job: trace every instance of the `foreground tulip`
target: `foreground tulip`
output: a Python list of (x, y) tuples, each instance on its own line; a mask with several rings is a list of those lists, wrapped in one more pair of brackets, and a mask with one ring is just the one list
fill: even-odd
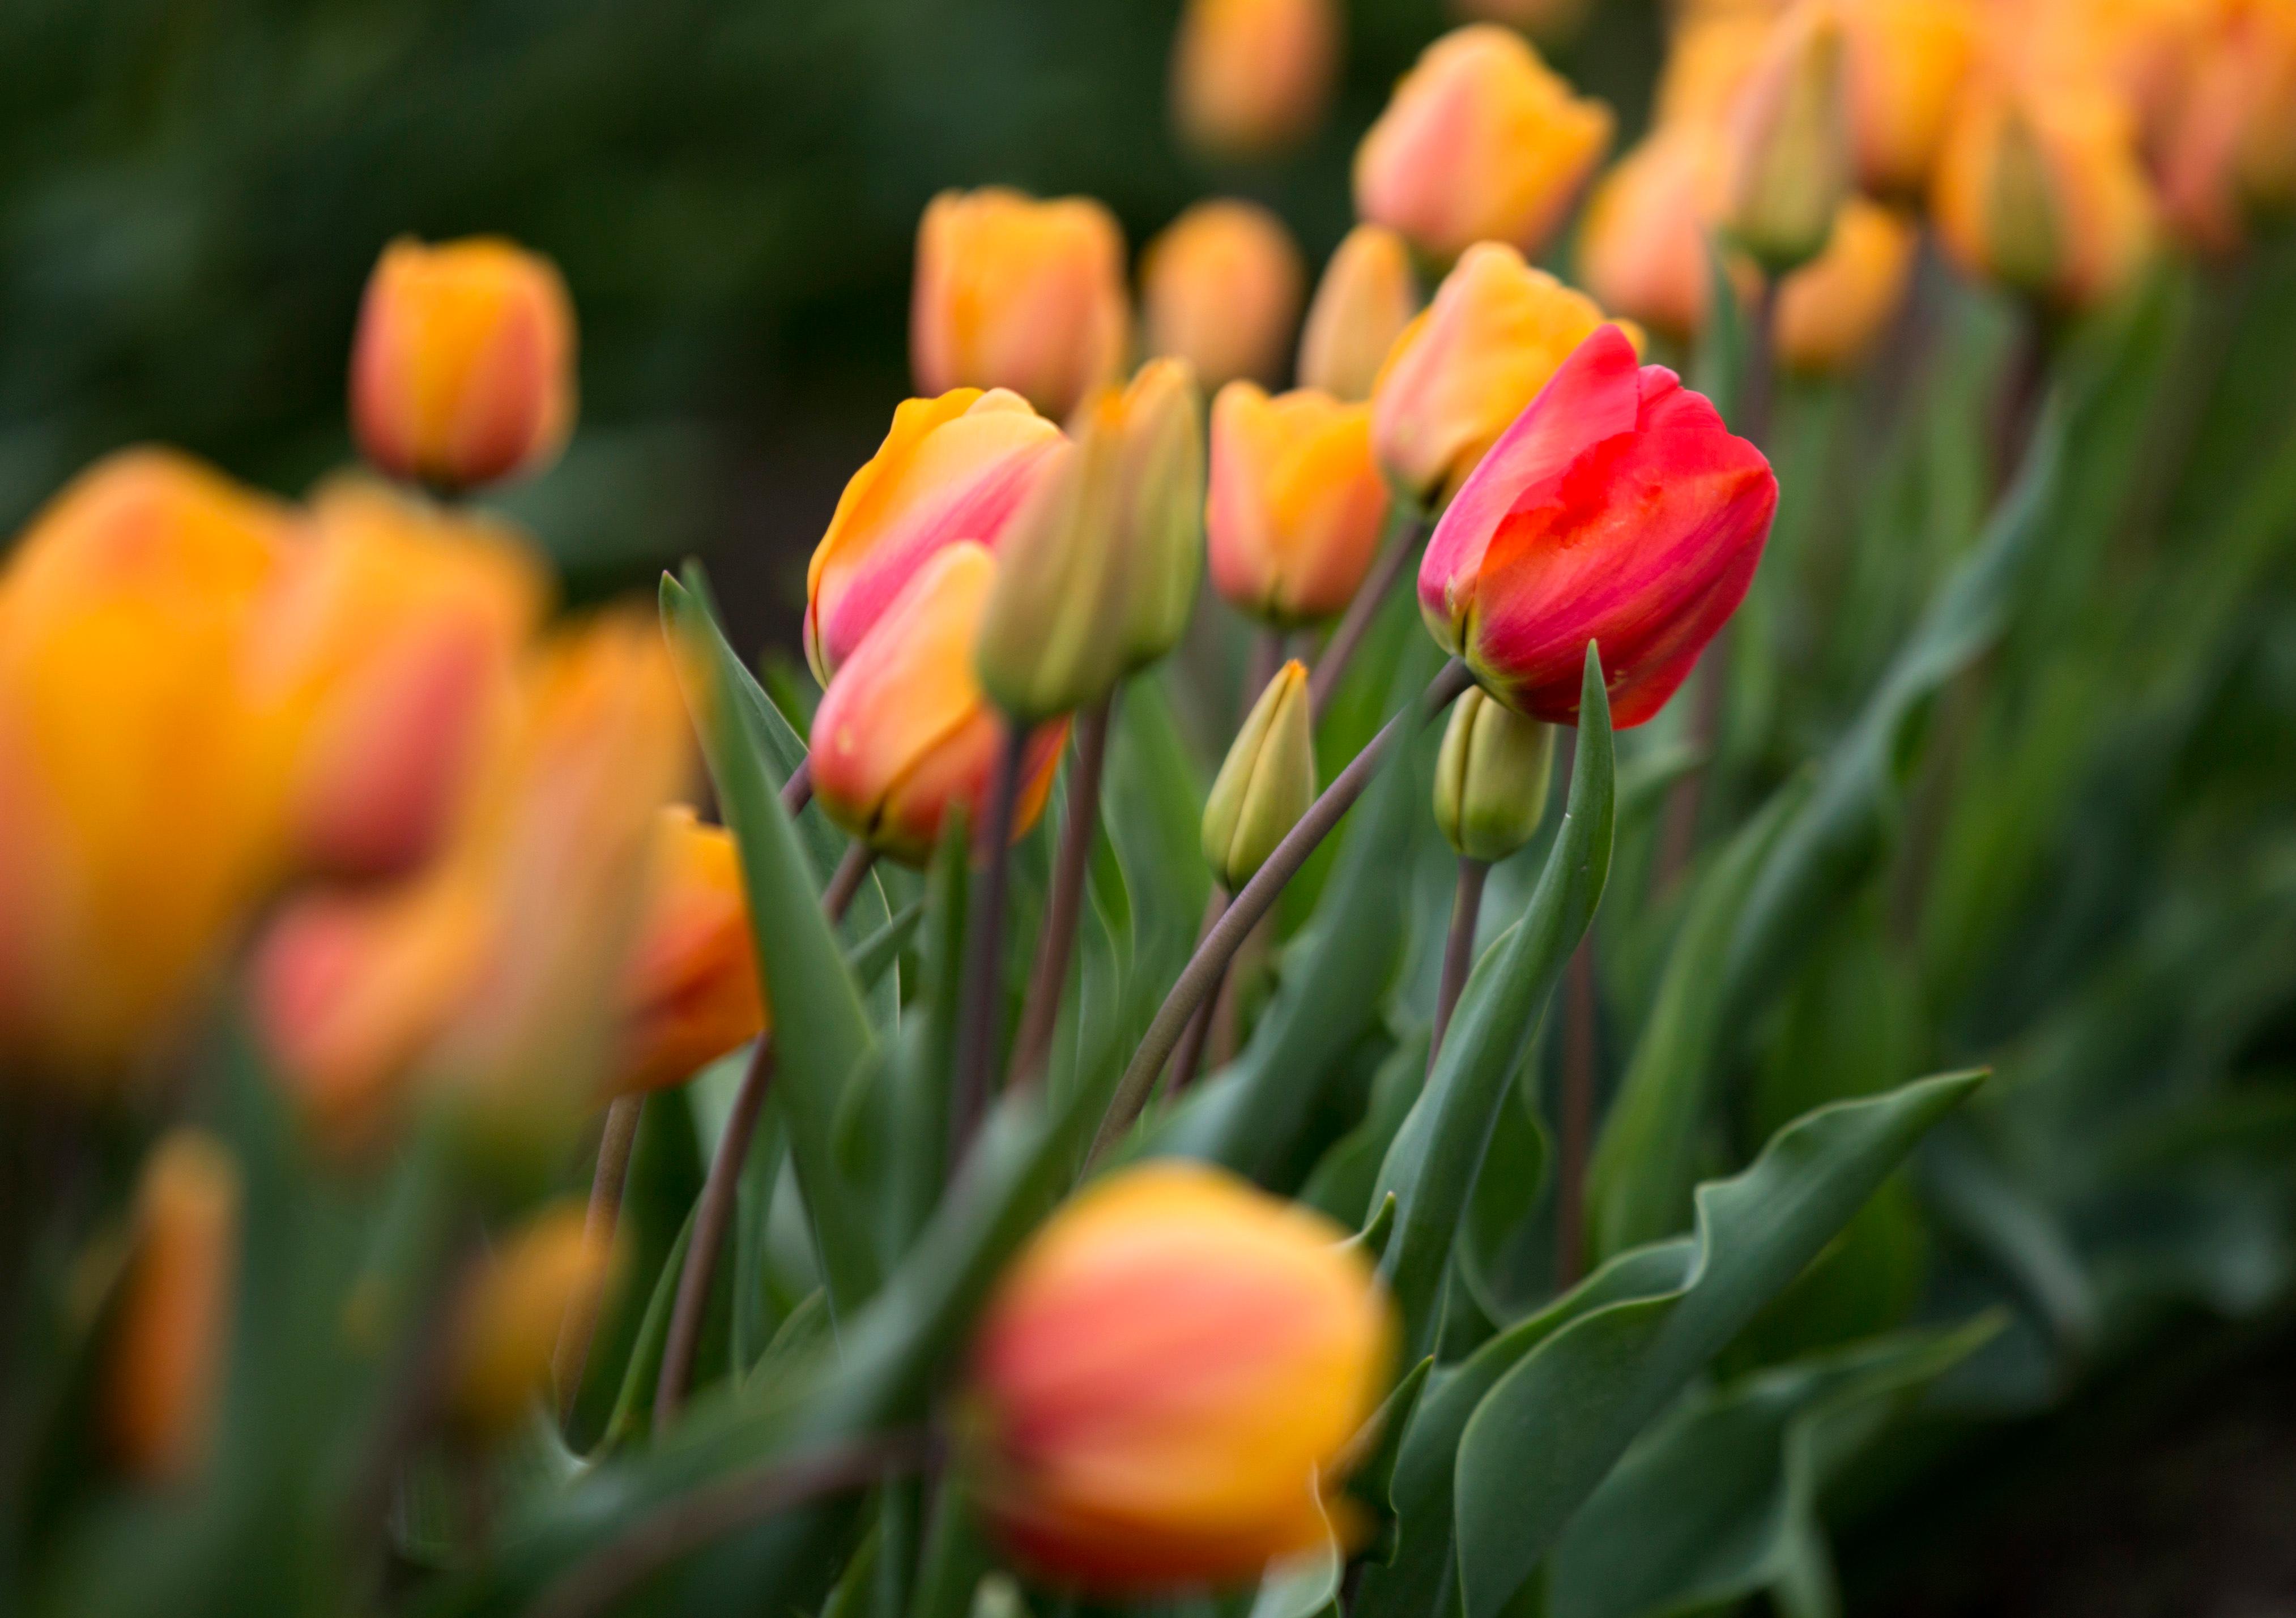
[(737, 850), (724, 827), (701, 825), (691, 810), (679, 805), (660, 811), (644, 911), (623, 981), (619, 1067), (611, 1083), (618, 1091), (648, 1091), (681, 1082), (711, 1061), (755, 1039), (767, 1026)]
[(1062, 439), (1060, 430), (1012, 391), (964, 388), (898, 405), (890, 430), (875, 455), (850, 478), (808, 567), (804, 643), (812, 669), (824, 686), (921, 566), (938, 549), (964, 539), (996, 547)]
[(1660, 366), (1638, 367), (1633, 346), (1615, 329), (1601, 329), (1575, 353), (1469, 478), (1431, 538), (1418, 579), (1422, 612), (1439, 643), (1464, 658), (1484, 688), (1520, 713), (1554, 723), (1575, 723), (1586, 645), (1598, 641), (1615, 725), (1631, 727), (1655, 715), (1742, 598), (1757, 567), (1775, 511), (1777, 482), (1758, 449), (1727, 432), (1711, 404)]
[(1774, 328), (1776, 355), (1781, 364), (1802, 372), (1826, 372), (1851, 368), (1865, 357), (1902, 307), (1911, 279), (1917, 246), (1917, 228), (1903, 216), (1860, 198), (1853, 198), (1841, 210), (1828, 244), (1820, 256), (1785, 279), (1778, 290)]
[(1219, 392), (1211, 416), (1210, 485), (1205, 511), (1211, 581), (1225, 599), (1242, 612), (1279, 627), (1311, 622), (1343, 612), (1373, 562), (1387, 518), (1390, 496), (1371, 450), (1369, 405), (1348, 404), (1307, 388), (1272, 398), (1250, 382), (1236, 382)]
[(1283, 148), (1312, 133), (1326, 109), (1338, 64), (1341, 29), (1335, 0), (1190, 0), (1183, 14), (1172, 64), (1172, 94), (1176, 119), (1184, 136), (1202, 151), (1220, 156), (1256, 155)]
[(1398, 233), (1378, 225), (1357, 225), (1341, 242), (1327, 264), (1302, 328), (1298, 368), (1300, 384), (1350, 402), (1368, 399), (1389, 350), (1419, 308), (1419, 296), (1406, 244)]
[(1888, 198), (1918, 200), (1928, 183), (1953, 105), (1972, 62), (1978, 20), (1967, 0), (1851, 0), (1842, 7), (1845, 87), (1853, 150), (1859, 183), (1869, 191)]
[(1377, 382), (1373, 403), (1373, 443), (1381, 465), (1400, 490), (1423, 505), (1446, 500), (1563, 362), (1604, 320), (1594, 301), (1525, 263), (1513, 248), (1485, 243), (1470, 249), (1439, 287), (1432, 303), (1399, 337)]
[(1733, 241), (1774, 274), (1797, 268), (1822, 250), (1850, 187), (1852, 165), (1841, 24), (1832, 10), (1821, 5), (1786, 17), (1734, 97), (1726, 122), (1729, 182), (1723, 221)]
[(556, 458), (573, 424), (575, 323), (565, 285), (551, 262), (496, 238), (475, 238), (432, 247), (405, 238), (390, 244), (373, 273), (362, 304), (351, 360), (350, 412), (360, 450), (373, 464), (395, 477), (457, 490), (541, 470)]
[[(882, 854), (920, 865), (931, 854), (949, 806), (961, 804), (973, 826), (980, 826), (1006, 735), (1005, 722), (985, 699), (973, 674), (974, 642), (998, 566), (985, 546), (962, 541), (935, 552), (886, 611), (882, 624), (829, 685), (812, 723), (816, 798), (832, 821)], [(1042, 726), (1031, 739), (1013, 828), (1016, 839), (1032, 826), (1046, 800), (1066, 726)]]
[(1270, 383), (1280, 375), (1290, 349), (1302, 292), (1304, 272), (1297, 248), (1280, 218), (1254, 203), (1215, 200), (1189, 208), (1150, 244), (1144, 255), (1142, 300), (1148, 351), (1187, 360), (1207, 389), (1242, 377)]
[(1365, 219), (1391, 227), (1435, 257), (1454, 257), (1479, 241), (1499, 241), (1534, 254), (1549, 240), (1610, 143), (1614, 121), (1607, 106), (1577, 97), (1521, 37), (1496, 25), (1459, 29), (1433, 43), (1398, 85), (1388, 107), (1365, 136), (1355, 159), (1354, 190), (1357, 211)]
[(603, 1287), (614, 1257), (611, 1246), (590, 1237), (582, 1204), (570, 1198), (547, 1206), (480, 1260), (463, 1283), (448, 1349), (447, 1416), (460, 1438), (485, 1442), (508, 1433), (536, 1395), (544, 1391), (553, 1352), (568, 1307), (578, 1296)]
[(1554, 727), (1519, 714), (1473, 687), (1452, 706), (1438, 760), (1433, 801), (1434, 817), (1447, 841), (1460, 855), (1489, 863), (1505, 859), (1529, 843), (1545, 819), (1554, 749)]
[(1233, 894), (1247, 884), (1314, 802), (1316, 788), (1306, 668), (1298, 659), (1287, 660), (1262, 691), (1235, 737), (1210, 791), (1201, 827), (1203, 852), (1218, 882)]
[(933, 395), (964, 387), (1011, 388), (1051, 418), (1063, 419), (1092, 389), (1115, 379), (1122, 364), (1129, 317), (1124, 286), (1124, 243), (1119, 225), (1100, 203), (1078, 198), (1040, 201), (1007, 188), (990, 187), (970, 192), (945, 192), (931, 200), (920, 224), (911, 322), (912, 364), (921, 392)]
[[(1661, 126), (1632, 150), (1594, 188), (1584, 214), (1578, 241), (1579, 278), (1605, 308), (1680, 340), (1703, 330), (1714, 276), (1709, 256), (1725, 177), (1718, 144), (1696, 124)], [(1752, 290), (1759, 275), (1741, 254), (1731, 258)]]
[(1117, 1173), (1088, 1187), (1055, 1214), (1013, 1263), (989, 1303), (974, 1347), (967, 1438), (978, 1500), (994, 1532), (1021, 1560), (1055, 1582), (1111, 1597), (1246, 1581), (1271, 1559), (1349, 1535), (1337, 1473), (1385, 1390), (1396, 1341), (1391, 1310), (1367, 1263), (1331, 1222), (1211, 1168), (1168, 1160)]

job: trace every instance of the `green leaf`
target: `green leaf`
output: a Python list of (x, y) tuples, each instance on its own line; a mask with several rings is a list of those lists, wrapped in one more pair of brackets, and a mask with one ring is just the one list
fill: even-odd
[(924, 901), (919, 900), (907, 904), (852, 948), (846, 960), (855, 980), (865, 993), (883, 979), (917, 930), (924, 912)]
[(647, 1429), (679, 1281), (691, 1240), (695, 1211), (690, 1211), (660, 1266), (629, 1355), (616, 1400), (593, 1459), (609, 1456)]
[(1347, 1224), (1363, 1223), (1367, 1211), (1376, 1214), (1371, 1197), (1382, 1164), (1396, 1134), (1421, 1091), (1427, 1066), (1428, 1030), (1423, 1028), (1398, 1043), (1374, 1076), (1365, 1113), (1355, 1128), (1327, 1149), (1299, 1193), (1299, 1200)]
[(1737, 424), (1742, 402), (1740, 395), (1748, 369), (1751, 334), (1727, 263), (1727, 249), (1718, 236), (1707, 240), (1708, 320), (1701, 335), (1692, 370), (1691, 386), (1712, 401), (1729, 423)]

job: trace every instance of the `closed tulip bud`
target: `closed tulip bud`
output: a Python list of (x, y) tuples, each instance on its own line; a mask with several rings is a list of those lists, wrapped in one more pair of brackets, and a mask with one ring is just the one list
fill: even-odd
[[(984, 546), (964, 541), (935, 552), (893, 601), (880, 625), (829, 684), (812, 724), (816, 799), (834, 821), (884, 854), (921, 865), (935, 846), (950, 805), (962, 805), (972, 825), (980, 827), (1007, 731), (1004, 720), (983, 696), (973, 672), (973, 645), (999, 565)], [(1066, 729), (1064, 723), (1041, 727), (1031, 739), (1013, 829), (1016, 839), (1033, 825), (1046, 798)]]
[(1311, 622), (1343, 612), (1373, 563), (1391, 499), (1371, 451), (1369, 405), (1345, 404), (1305, 388), (1272, 399), (1251, 382), (1235, 382), (1215, 399), (1211, 418), (1210, 486), (1205, 511), (1211, 578), (1222, 596), (1239, 610), (1278, 627)]
[(1183, 15), (1172, 63), (1172, 96), (1176, 120), (1183, 135), (1198, 149), (1217, 156), (1254, 156), (1292, 145), (1314, 131), (1326, 110), (1339, 62), (1341, 29), (1335, 0), (1189, 0)]
[(1269, 1560), (1354, 1535), (1340, 1486), (1352, 1444), (1374, 1412), (1390, 1377), (1396, 1337), (1391, 1308), (1369, 1264), (1331, 1222), (1215, 1169), (1165, 1159), (1098, 1180), (1057, 1212), (1014, 1262), (989, 1302), (973, 1349), (965, 1437), (975, 1492), (992, 1531), (1018, 1558), (1050, 1580), (1099, 1595), (1135, 1595), (1250, 1581)]
[(1839, 18), (1822, 2), (1782, 20), (1772, 40), (1734, 99), (1726, 126), (1730, 179), (1724, 221), (1731, 238), (1773, 274), (1787, 272), (1813, 258), (1824, 246), (1837, 212), (1851, 189), (1851, 162), (1841, 30)]
[(129, 1475), (147, 1483), (181, 1483), (199, 1470), (209, 1447), (220, 1398), (235, 1305), (242, 1218), (242, 1180), (235, 1161), (224, 1143), (197, 1130), (177, 1129), (154, 1147), (143, 1169), (130, 1253), (111, 1331), (102, 1410), (112, 1459)]
[(575, 320), (565, 285), (552, 262), (497, 238), (476, 238), (430, 247), (407, 237), (386, 248), (369, 281), (360, 311), (351, 361), (349, 413), (361, 451), (373, 465), (395, 477), (451, 489), (466, 488), (542, 470), (557, 457), (574, 422)]
[(1358, 146), (1354, 167), (1354, 197), (1361, 217), (1395, 229), (1431, 256), (1452, 258), (1479, 241), (1506, 242), (1529, 254), (1538, 252), (1553, 234), (1612, 138), (1613, 116), (1600, 102), (1578, 98), (1521, 37), (1496, 25), (1475, 25), (1454, 30), (1427, 48)]
[(1632, 345), (1612, 328), (1591, 336), (1482, 461), (1437, 527), (1423, 557), (1417, 586), (1423, 616), (1439, 643), (1465, 659), (1483, 688), (1521, 714), (1554, 723), (1576, 723), (1583, 659), (1588, 641), (1598, 641), (1615, 725), (1630, 728), (1656, 714), (1746, 593), (1775, 512), (1776, 480), (1758, 449), (1728, 433), (1712, 405), (1662, 366), (1638, 366)]
[(1143, 257), (1142, 297), (1147, 347), (1152, 355), (1176, 356), (1189, 363), (1205, 388), (1215, 388), (1240, 377), (1273, 382), (1287, 360), (1302, 295), (1304, 271), (1298, 249), (1280, 219), (1255, 203), (1216, 200), (1194, 205), (1150, 243)]
[(1306, 669), (1298, 659), (1287, 661), (1262, 692), (1235, 737), (1208, 797), (1201, 826), (1202, 847), (1217, 879), (1233, 894), (1246, 885), (1313, 803), (1316, 789)]
[(1554, 748), (1554, 726), (1519, 714), (1472, 687), (1452, 706), (1438, 761), (1433, 802), (1436, 822), (1447, 841), (1459, 854), (1488, 863), (1504, 860), (1529, 843), (1545, 818)]
[(1379, 225), (1358, 225), (1344, 238), (1325, 267), (1302, 328), (1298, 366), (1299, 383), (1350, 403), (1368, 399), (1389, 350), (1419, 308), (1419, 294), (1407, 246), (1399, 234)]
[(1399, 337), (1378, 380), (1373, 400), (1373, 445), (1382, 467), (1400, 491), (1423, 505), (1439, 504), (1453, 492), (1563, 362), (1605, 318), (1593, 300), (1526, 264), (1513, 248), (1486, 243), (1469, 249), (1438, 290), (1433, 302)]
[(1129, 322), (1121, 232), (1112, 216), (1096, 201), (1078, 198), (1040, 201), (1007, 188), (990, 187), (970, 192), (944, 192), (930, 203), (920, 224), (911, 319), (911, 361), (920, 392), (931, 395), (967, 387), (1011, 388), (1054, 420), (1066, 417), (1090, 391), (1116, 379), (1122, 366)]
[(1967, 0), (1849, 0), (1843, 7), (1845, 89), (1857, 178), (1867, 190), (1887, 198), (1917, 200), (1926, 188), (1951, 110), (1971, 65), (1976, 37), (1976, 17)]
[(1856, 366), (1871, 350), (1902, 307), (1910, 282), (1917, 247), (1917, 229), (1906, 217), (1859, 197), (1845, 203), (1824, 252), (1783, 281), (1777, 295), (1774, 338), (1778, 362), (1791, 369), (1808, 373), (1838, 372)]
[(447, 1416), (458, 1437), (472, 1442), (486, 1442), (506, 1434), (546, 1385), (553, 1352), (570, 1304), (604, 1287), (615, 1255), (611, 1243), (590, 1237), (582, 1204), (570, 1197), (545, 1208), (479, 1260), (463, 1281), (448, 1352)]
[[(1578, 237), (1579, 279), (1605, 308), (1681, 340), (1703, 330), (1712, 282), (1710, 253), (1724, 177), (1718, 149), (1704, 129), (1693, 124), (1662, 125), (1628, 152), (1593, 189)], [(1740, 254), (1732, 254), (1729, 261), (1749, 296), (1759, 285), (1759, 272)]]
[(850, 478), (808, 567), (804, 643), (814, 674), (824, 686), (916, 570), (939, 548), (964, 539), (996, 547), (1062, 441), (1061, 431), (1012, 391), (964, 388), (898, 405), (890, 430), (875, 455)]
[(642, 1091), (680, 1083), (712, 1060), (758, 1037), (767, 1026), (737, 848), (725, 828), (700, 824), (690, 808), (676, 805), (660, 810), (644, 906), (629, 961), (624, 970), (619, 1066), (611, 1083), (618, 1091)]

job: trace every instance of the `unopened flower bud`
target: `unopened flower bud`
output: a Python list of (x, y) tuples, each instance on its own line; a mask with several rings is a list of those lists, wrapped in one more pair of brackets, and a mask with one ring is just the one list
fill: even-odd
[(1210, 792), (1202, 820), (1202, 847), (1217, 879), (1233, 894), (1246, 885), (1313, 803), (1316, 789), (1306, 670), (1299, 659), (1287, 660), (1259, 698), (1233, 743)]
[(1258, 204), (1221, 199), (1192, 206), (1147, 246), (1142, 262), (1142, 299), (1147, 350), (1152, 355), (1176, 356), (1190, 363), (1204, 388), (1213, 390), (1239, 377), (1273, 383), (1287, 358), (1302, 295), (1304, 272), (1298, 250), (1282, 220)]
[(1406, 243), (1398, 233), (1374, 223), (1357, 225), (1335, 249), (1324, 272), (1302, 328), (1297, 371), (1300, 384), (1349, 402), (1368, 399), (1389, 351), (1419, 308), (1419, 294)]
[(1189, 0), (1183, 15), (1171, 70), (1175, 117), (1183, 135), (1198, 149), (1218, 156), (1251, 156), (1281, 149), (1312, 133), (1328, 104), (1339, 59), (1341, 28), (1335, 0)]
[(582, 1203), (568, 1197), (541, 1212), (484, 1257), (465, 1279), (450, 1350), (447, 1412), (460, 1437), (481, 1443), (506, 1434), (532, 1398), (545, 1390), (554, 1347), (570, 1303), (604, 1287), (613, 1255), (610, 1243), (591, 1239)]
[(1783, 20), (1761, 58), (1734, 98), (1726, 123), (1731, 175), (1725, 223), (1731, 238), (1774, 274), (1797, 267), (1823, 250), (1837, 211), (1849, 191), (1852, 168), (1840, 20), (1822, 3)]
[(1390, 492), (1371, 451), (1369, 405), (1344, 404), (1307, 388), (1272, 398), (1250, 382), (1234, 382), (1214, 401), (1210, 442), (1211, 471), (1206, 511), (1210, 569), (1215, 588), (1239, 611), (1284, 628), (1334, 616), (1346, 609), (1374, 560), (1390, 504)]
[(1446, 838), (1459, 854), (1487, 862), (1502, 861), (1526, 845), (1542, 824), (1547, 803), (1554, 732), (1551, 724), (1518, 714), (1477, 688), (1471, 688), (1453, 705), (1438, 760), (1433, 801), (1436, 821)]

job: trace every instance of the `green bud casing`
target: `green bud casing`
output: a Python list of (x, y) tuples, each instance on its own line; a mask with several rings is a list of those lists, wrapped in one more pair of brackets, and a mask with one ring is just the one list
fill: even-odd
[(1433, 797), (1435, 818), (1445, 838), (1460, 854), (1491, 863), (1507, 857), (1527, 844), (1542, 824), (1547, 803), (1554, 732), (1553, 726), (1519, 714), (1477, 688), (1471, 688), (1453, 706), (1439, 756)]
[(1294, 658), (1282, 667), (1258, 699), (1241, 729), (1212, 786), (1202, 820), (1202, 846), (1218, 879), (1233, 894), (1249, 881), (1313, 803), (1316, 789), (1306, 669)]

